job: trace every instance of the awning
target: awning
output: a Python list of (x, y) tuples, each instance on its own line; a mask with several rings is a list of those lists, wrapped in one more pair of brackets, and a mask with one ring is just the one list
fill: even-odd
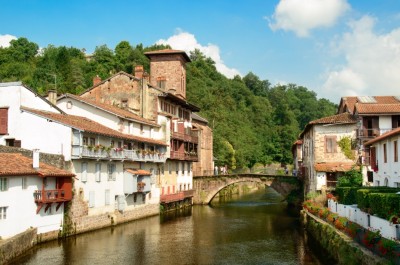
[(314, 169), (318, 172), (346, 172), (351, 170), (353, 168), (358, 169), (360, 168), (352, 163), (332, 162), (330, 163), (315, 163), (314, 165)]
[(132, 174), (135, 175), (146, 175), (150, 176), (151, 174), (150, 172), (142, 169), (126, 169), (127, 172)]

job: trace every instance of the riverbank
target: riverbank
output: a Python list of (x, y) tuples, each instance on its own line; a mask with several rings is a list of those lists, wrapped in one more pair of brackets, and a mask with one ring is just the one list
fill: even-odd
[(306, 211), (302, 210), (301, 213), (301, 222), (309, 234), (327, 251), (338, 264), (349, 264), (372, 265), (376, 265), (393, 264), (387, 260), (375, 255), (370, 251), (355, 242), (349, 237), (336, 229), (328, 223)]

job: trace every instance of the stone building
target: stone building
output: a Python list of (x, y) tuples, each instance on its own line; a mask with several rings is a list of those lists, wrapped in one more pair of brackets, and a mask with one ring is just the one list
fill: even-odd
[(352, 150), (349, 158), (341, 148), (338, 143), (341, 139), (346, 138), (350, 140), (355, 139), (357, 121), (354, 116), (348, 113), (343, 113), (336, 115), (326, 117), (309, 122), (303, 131), (300, 135), (300, 139), (302, 142), (302, 158), (301, 173), (304, 178), (305, 188), (306, 192), (312, 192), (335, 187), (338, 177), (345, 172), (350, 170), (356, 163), (357, 157)]
[(208, 125), (208, 121), (196, 113), (192, 113), (192, 119), (193, 129), (198, 130), (199, 138), (199, 160), (193, 163), (193, 176), (209, 176), (214, 175), (213, 146), (213, 134), (212, 130)]
[(134, 75), (121, 72), (103, 81), (96, 77), (93, 86), (81, 94), (82, 98), (119, 107), (132, 112), (149, 121), (157, 123), (160, 127), (158, 131), (159, 139), (164, 141), (167, 145), (166, 155), (167, 161), (160, 170), (160, 178), (158, 184), (161, 194), (161, 202), (184, 198), (191, 195), (192, 186), (193, 162), (198, 162), (200, 147), (199, 130), (193, 126), (192, 113), (200, 109), (186, 100), (186, 64), (191, 60), (184, 51), (166, 49), (144, 53), (150, 60), (150, 75), (145, 73), (142, 66), (136, 66)]

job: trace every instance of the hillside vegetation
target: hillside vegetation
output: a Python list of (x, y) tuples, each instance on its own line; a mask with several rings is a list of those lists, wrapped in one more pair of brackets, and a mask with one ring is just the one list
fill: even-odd
[[(273, 162), (287, 164), (292, 162), (291, 147), (300, 132), (309, 121), (334, 114), (336, 110), (336, 105), (325, 99), (317, 99), (316, 93), (296, 84), (278, 85), (272, 86), (268, 80), (261, 80), (258, 76), (251, 72), (243, 77), (236, 76), (232, 79), (227, 78), (216, 70), (215, 64), (211, 59), (205, 57), (200, 51), (196, 50), (189, 54), (192, 62), (188, 64), (187, 77), (187, 97), (189, 101), (201, 108), (200, 115), (207, 119), (214, 132), (214, 154), (217, 164), (227, 165), (232, 169), (252, 168), (256, 163), (266, 165)], [(84, 51), (73, 47), (57, 46), (50, 45), (40, 50), (37, 44), (25, 38), (21, 38), (12, 41), (10, 47), (0, 49), (0, 82), (22, 81), (30, 87), (45, 95), (48, 90), (56, 88), (59, 93), (69, 93), (78, 94), (87, 88), (92, 86), (93, 77), (97, 75), (104, 79), (115, 73), (122, 71), (130, 73), (135, 65), (144, 65), (145, 69), (149, 72), (149, 62), (143, 52), (170, 47), (157, 44), (146, 48), (141, 44), (133, 46), (128, 41), (122, 41), (112, 50), (105, 45), (97, 46), (89, 61), (85, 56)]]

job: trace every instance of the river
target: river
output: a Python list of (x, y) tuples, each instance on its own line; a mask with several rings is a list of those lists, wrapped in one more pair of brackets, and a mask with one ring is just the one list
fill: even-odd
[(36, 264), (40, 265), (77, 264), (172, 264), (176, 265), (187, 264), (333, 264), (331, 260), (324, 260), (325, 255), (316, 247), (300, 226), (298, 217), (295, 211), (288, 209), (285, 203), (281, 202), (282, 198), (273, 190), (269, 188), (228, 199), (215, 199), (210, 206), (195, 206), (191, 208), (124, 224), (118, 226), (84, 234), (64, 240), (50, 242), (36, 247), (17, 260), (12, 264)]

